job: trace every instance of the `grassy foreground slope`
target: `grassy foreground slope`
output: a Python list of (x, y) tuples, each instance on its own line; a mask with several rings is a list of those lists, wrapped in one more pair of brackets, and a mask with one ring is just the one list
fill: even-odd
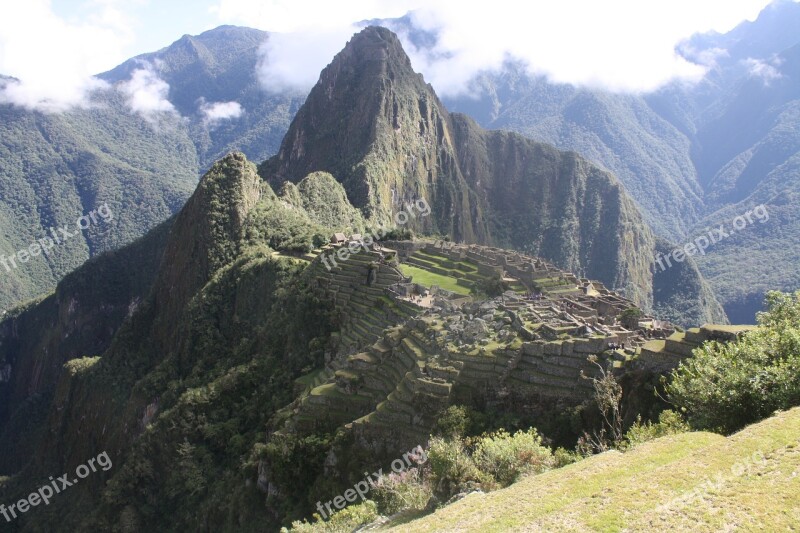
[(399, 531), (611, 531), (710, 531), (749, 530), (794, 531), (800, 527), (800, 408), (793, 408), (726, 438), (712, 433), (688, 433), (657, 439), (623, 454), (614, 450), (557, 470), (524, 479), (508, 488), (487, 494), (473, 494), (424, 518), (393, 528)]

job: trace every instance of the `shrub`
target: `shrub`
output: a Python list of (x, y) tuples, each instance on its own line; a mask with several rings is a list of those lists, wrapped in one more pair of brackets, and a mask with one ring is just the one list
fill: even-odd
[(435, 433), (444, 437), (452, 438), (465, 436), (467, 428), (469, 424), (469, 415), (466, 407), (459, 405), (454, 405), (447, 408), (438, 419), (436, 423)]
[(679, 414), (671, 410), (664, 410), (659, 416), (658, 422), (655, 423), (649, 422), (642, 423), (641, 417), (637, 417), (636, 422), (626, 431), (623, 447), (629, 449), (641, 444), (661, 437), (690, 431), (690, 427)]
[(582, 459), (582, 457), (579, 453), (572, 451), (559, 447), (553, 453), (553, 468), (560, 468), (576, 462)]
[(368, 500), (360, 504), (349, 506), (332, 514), (328, 521), (322, 521), (320, 516), (315, 514), (316, 521), (312, 523), (305, 521), (294, 521), (290, 530), (283, 528), (282, 533), (290, 531), (301, 533), (348, 533), (362, 526), (373, 522), (379, 518), (375, 502)]
[(398, 474), (393, 472), (387, 475), (382, 475), (375, 484), (370, 493), (372, 498), (376, 502), (379, 512), (383, 515), (392, 515), (404, 511), (419, 511), (424, 509), (432, 496), (432, 491), (430, 485), (422, 480), (420, 469), (412, 468)]
[(521, 475), (529, 473), (540, 473), (553, 467), (554, 459), (550, 449), (542, 445), (541, 438), (535, 429), (530, 429), (526, 431), (519, 431), (513, 435), (503, 430), (485, 436), (478, 439), (473, 456), (476, 464), (480, 469), (490, 474), (501, 486), (507, 486), (515, 482)]
[(457, 439), (449, 440), (434, 436), (431, 440), (428, 455), (428, 463), (430, 470), (430, 480), (434, 495), (442, 501), (446, 501), (457, 494), (478, 488), (491, 488), (494, 483), (491, 477), (479, 470), (470, 456), (466, 451), (461, 441)]
[(768, 416), (776, 410), (789, 408), (800, 404), (800, 290), (792, 295), (775, 292), (768, 293), (766, 300), (768, 310), (758, 315), (759, 328), (745, 334), (737, 341), (726, 344), (712, 341), (694, 350), (692, 357), (680, 363), (666, 389), (669, 399), (685, 413), (692, 428), (730, 433)]

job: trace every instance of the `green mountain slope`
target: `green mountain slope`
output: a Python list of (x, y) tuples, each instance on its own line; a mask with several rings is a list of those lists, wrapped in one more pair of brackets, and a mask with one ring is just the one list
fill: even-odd
[[(161, 51), (134, 58), (98, 77), (112, 86), (93, 95), (91, 108), (48, 114), (24, 110), (7, 105), (0, 106), (0, 253), (9, 256), (45, 237), (50, 227), (75, 226), (75, 220), (106, 202), (115, 215), (113, 223), (91, 227), (46, 258), (38, 257), (9, 272), (0, 265), (0, 313), (25, 300), (48, 293), (63, 276), (96, 254), (131, 242), (179, 210), (196, 186), (198, 175), (230, 150), (241, 149), (259, 161), (274, 153), (304, 95), (291, 93), (267, 93), (256, 78), (256, 66), (261, 57), (259, 50), (269, 35), (257, 30), (224, 26), (193, 37), (187, 35)], [(147, 69), (169, 86), (168, 100), (177, 112), (160, 113), (156, 119), (132, 112), (121, 89), (138, 69)], [(233, 102), (239, 105), (242, 115), (215, 119), (206, 113), (213, 104)]]
[(171, 224), (169, 219), (137, 241), (118, 250), (103, 253), (88, 261), (64, 278), (53, 293), (16, 309), (0, 322), (0, 367), (8, 369), (8, 378), (0, 381), (0, 443), (4, 451), (0, 464), (0, 472), (13, 472), (37, 453), (33, 443), (40, 434), (55, 387), (68, 361), (90, 354), (103, 353), (124, 321), (133, 315), (149, 293), (160, 264)]
[(718, 531), (732, 529), (793, 530), (800, 524), (800, 509), (797, 498), (800, 491), (800, 409), (795, 408), (754, 425), (728, 438), (708, 433), (689, 433), (666, 437), (641, 445), (624, 454), (614, 451), (595, 456), (566, 467), (523, 479), (510, 487), (487, 494), (473, 494), (424, 518), (388, 529), (395, 531), (647, 531), (660, 530), (683, 531)]
[[(138, 238), (178, 210), (195, 186), (198, 164), (191, 141), (176, 119), (165, 118), (161, 128), (155, 129), (141, 117), (129, 112), (122, 96), (113, 90), (99, 94), (95, 107), (58, 114), (45, 114), (20, 110), (9, 106), (0, 106), (0, 220), (3, 230), (0, 234), (0, 255), (8, 257), (51, 235), (49, 228), (65, 227), (74, 236), (53, 248), (48, 256), (40, 254), (15, 268), (0, 267), (0, 309), (7, 310), (14, 304), (49, 292), (61, 278), (95, 254), (117, 248)], [(106, 220), (99, 217), (84, 230), (77, 229), (77, 219), (106, 204), (113, 216)]]
[(699, 264), (730, 316), (740, 321), (749, 320), (761, 307), (764, 293), (770, 289), (793, 290), (798, 286), (797, 245), (800, 240), (800, 214), (797, 209), (800, 114), (800, 40), (792, 29), (800, 19), (800, 6), (795, 2), (776, 2), (765, 9), (754, 22), (746, 22), (727, 34), (712, 34), (695, 37), (684, 46), (687, 55), (725, 49), (705, 79), (697, 87), (671, 86), (647, 98), (656, 110), (678, 127), (684, 128), (692, 143), (692, 157), (705, 192), (706, 214), (689, 229), (688, 235), (699, 235), (706, 227), (715, 227), (763, 204), (770, 214), (770, 221), (744, 228), (709, 251), (708, 255), (699, 259)]

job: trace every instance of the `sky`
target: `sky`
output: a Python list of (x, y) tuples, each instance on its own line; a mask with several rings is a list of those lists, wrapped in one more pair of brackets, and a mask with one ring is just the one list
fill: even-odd
[[(694, 33), (713, 30), (725, 33), (743, 20), (753, 20), (770, 0), (561, 0), (520, 2), (508, 0), (475, 3), (447, 0), (190, 0), (27, 0), (4, 3), (0, 10), (0, 74), (13, 76), (19, 80), (2, 84), (0, 102), (54, 113), (89, 104), (91, 93), (105, 86), (93, 75), (110, 69), (134, 55), (158, 50), (186, 34), (197, 34), (222, 24), (237, 24), (277, 33), (263, 47), (259, 75), (266, 90), (307, 89), (317, 80), (320, 71), (358, 28), (353, 24), (366, 19), (399, 17), (409, 13), (415, 26), (438, 34), (435, 49), (418, 50), (401, 34), (413, 65), (440, 94), (455, 94), (465, 91), (469, 80), (479, 71), (497, 69), (509, 58), (524, 63), (532, 73), (547, 75), (552, 81), (599, 87), (620, 92), (643, 92), (652, 90), (673, 79), (699, 80), (707, 67), (690, 63), (675, 53), (675, 45)], [(156, 69), (150, 69), (126, 86), (128, 90), (150, 91), (144, 97), (165, 93)]]

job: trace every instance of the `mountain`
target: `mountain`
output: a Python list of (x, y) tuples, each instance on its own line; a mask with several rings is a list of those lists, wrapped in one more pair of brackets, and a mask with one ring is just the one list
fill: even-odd
[[(51, 114), (0, 104), (0, 220), (4, 231), (0, 237), (0, 257), (10, 257), (50, 235), (50, 228), (66, 227), (73, 234), (77, 219), (106, 203), (114, 216), (113, 221), (91, 225), (51, 253), (8, 268), (0, 267), (0, 311), (51, 291), (62, 277), (98, 253), (128, 244), (178, 211), (193, 191), (199, 176), (218, 158), (233, 149), (243, 149), (258, 161), (274, 153), (304, 94), (264, 92), (255, 75), (261, 47), (269, 35), (257, 30), (224, 26), (197, 36), (185, 36), (165, 49), (133, 58), (111, 71), (97, 76), (110, 86), (93, 93), (89, 107)], [(145, 79), (166, 90), (163, 111), (157, 112), (132, 108), (129, 91), (134, 80)], [(0, 83), (9, 83), (12, 78), (0, 78)]]
[[(277, 155), (257, 167), (241, 153), (231, 153), (212, 165), (180, 212), (135, 243), (91, 260), (61, 282), (53, 296), (17, 309), (0, 324), (0, 393), (7, 407), (0, 415), (0, 440), (7, 456), (0, 463), (0, 501), (18, 501), (54, 473), (70, 472), (105, 452), (110, 468), (96, 471), (36, 513), (24, 515), (10, 527), (33, 530), (190, 530), (213, 528), (247, 531), (276, 530), (289, 519), (307, 516), (317, 492), (338, 493), (363, 467), (395, 453), (404, 440), (426, 437), (449, 399), (476, 404), (493, 420), (497, 409), (529, 418), (532, 412), (560, 439), (574, 438), (593, 418), (575, 415), (593, 389), (583, 375), (594, 371), (588, 356), (595, 353), (625, 374), (634, 405), (652, 406), (659, 371), (647, 361), (677, 363), (691, 342), (702, 342), (710, 328), (689, 330), (659, 351), (642, 349), (653, 321), (631, 301), (596, 282), (575, 276), (544, 259), (490, 246), (442, 244), (442, 240), (384, 240), (377, 249), (361, 245), (345, 259), (351, 246), (321, 249), (335, 232), (372, 234), (403, 201), (426, 200), (431, 210), (407, 226), (418, 231), (452, 230), (464, 240), (484, 238), (487, 244), (525, 239), (499, 224), (499, 209), (507, 210), (520, 231), (547, 228), (537, 250), (555, 253), (558, 238), (566, 238), (559, 258), (632, 287), (632, 296), (681, 308), (685, 315), (714, 313), (713, 300), (702, 302), (702, 279), (689, 261), (649, 279), (650, 255), (664, 245), (648, 229), (616, 178), (578, 156), (505, 132), (487, 132), (462, 115), (450, 115), (411, 67), (395, 34), (373, 26), (356, 35), (325, 71), (292, 124)], [(415, 284), (452, 286), (427, 309), (401, 293)], [(420, 149), (419, 166), (405, 167), (404, 149)], [(497, 298), (483, 294), (496, 281), (509, 291)], [(333, 123), (350, 143), (344, 147), (331, 132)], [(438, 347), (437, 334), (461, 345)], [(522, 186), (539, 191), (516, 200)], [(363, 91), (383, 87), (368, 101)], [(326, 268), (331, 252), (341, 261)], [(404, 236), (398, 227), (387, 238)], [(542, 298), (524, 300), (533, 291)]]
[[(0, 307), (4, 311), (15, 304), (50, 291), (60, 279), (92, 256), (107, 250), (112, 250), (139, 237), (178, 210), (195, 186), (198, 164), (192, 143), (175, 118), (166, 117), (161, 128), (155, 130), (141, 117), (127, 111), (123, 97), (113, 90), (100, 94), (92, 108), (66, 113), (50, 114), (23, 110), (6, 105), (0, 106), (0, 218), (3, 229), (0, 239), (0, 256), (17, 258), (0, 267)], [(27, 250), (41, 240), (55, 237), (64, 238), (45, 255), (36, 249), (36, 257), (19, 257), (17, 252)], [(78, 220), (101, 207), (106, 216)], [(65, 235), (54, 228), (65, 228)]]
[(612, 172), (620, 179), (636, 202), (647, 222), (659, 236), (672, 240), (678, 239), (704, 212), (703, 194), (690, 155), (690, 144), (682, 133), (651, 109), (641, 96), (625, 95), (549, 82), (545, 77), (528, 75), (523, 66), (510, 62), (499, 73), (481, 73), (472, 82), (469, 95), (444, 98), (448, 108), (473, 116), (483, 127), (514, 131), (565, 150), (573, 150)]
[[(456, 241), (507, 246), (549, 259), (566, 270), (581, 271), (615, 289), (621, 289), (646, 308), (663, 309), (683, 306), (686, 317), (669, 316), (689, 323), (724, 320), (722, 312), (701, 280), (677, 285), (654, 295), (653, 286), (662, 272), (653, 273), (651, 259), (667, 245), (659, 242), (642, 219), (633, 201), (615, 177), (574, 153), (565, 153), (512, 133), (484, 130), (468, 117), (448, 112), (430, 87), (413, 70), (398, 38), (391, 31), (372, 26), (358, 34), (324, 71), (292, 123), (277, 154), (260, 166), (260, 174), (276, 187), (287, 181), (294, 182), (315, 171), (327, 171), (343, 184), (350, 201), (374, 221), (387, 224), (402, 206), (424, 198), (434, 214), (413, 229), (450, 236)], [(683, 275), (699, 277), (693, 263), (686, 263)]]
[[(796, 195), (797, 41), (794, 29), (800, 9), (795, 1), (771, 3), (754, 22), (745, 22), (729, 33), (695, 35), (678, 48), (687, 59), (711, 65), (707, 76), (697, 85), (677, 83), (651, 94), (625, 95), (552, 83), (509, 61), (500, 71), (481, 73), (472, 83), (470, 96), (443, 98), (448, 109), (466, 113), (484, 127), (509, 129), (565, 150), (573, 150), (617, 176), (656, 235), (671, 242), (689, 242), (705, 231), (765, 202), (781, 225), (772, 224), (710, 248), (697, 262), (728, 313), (739, 321), (751, 321), (767, 288), (796, 288), (796, 221), (790, 207)], [(112, 228), (91, 227), (49, 256), (33, 258), (20, 268), (0, 269), (0, 309), (49, 292), (61, 277), (95, 254), (128, 243), (176, 212), (189, 195), (199, 174), (230, 150), (241, 150), (256, 162), (273, 155), (306, 95), (275, 87), (263, 90), (257, 75), (268, 33), (246, 28), (223, 26), (196, 36), (184, 36), (164, 50), (136, 57), (101, 76), (113, 89), (95, 93), (93, 107), (57, 114), (34, 112), (0, 105), (3, 126), (0, 160), (0, 218), (6, 231), (0, 237), (0, 253), (8, 257), (44, 238), (49, 228), (74, 224), (76, 219), (106, 202), (117, 215)], [(137, 76), (164, 85), (166, 101), (176, 111), (159, 115), (159, 120), (170, 127), (154, 129), (152, 119), (133, 111), (123, 88)], [(380, 22), (401, 32), (418, 47), (434, 46), (437, 33), (414, 28), (410, 17)], [(782, 264), (782, 268), (758, 270), (764, 264)], [(0, 84), (14, 81), (0, 75)], [(749, 265), (742, 272), (734, 265)]]
[[(618, 176), (656, 234), (673, 242), (688, 243), (723, 223), (730, 227), (732, 220), (763, 204), (771, 214), (771, 222), (739, 233), (709, 248), (704, 256), (697, 256), (698, 265), (728, 314), (735, 322), (752, 322), (768, 289), (792, 290), (798, 286), (797, 254), (798, 232), (796, 201), (797, 196), (798, 110), (798, 39), (796, 29), (800, 14), (800, 3), (778, 0), (765, 8), (755, 21), (745, 21), (728, 33), (697, 34), (679, 45), (677, 51), (689, 60), (709, 67), (705, 77), (697, 83), (675, 82), (650, 94), (630, 95), (553, 83), (541, 76), (529, 74), (523, 66), (510, 60), (498, 70), (481, 73), (472, 82), (467, 95), (443, 98), (449, 109), (467, 113), (485, 127), (507, 129), (567, 150), (574, 150)], [(411, 17), (381, 21), (424, 50), (436, 45), (437, 33), (415, 27)]]
[(789, 290), (797, 287), (799, 281), (797, 244), (800, 240), (800, 214), (796, 209), (800, 183), (797, 170), (800, 159), (800, 40), (792, 29), (800, 20), (800, 6), (795, 2), (775, 2), (766, 8), (755, 21), (742, 24), (729, 33), (696, 36), (680, 47), (687, 54), (712, 54), (716, 61), (706, 78), (696, 87), (670, 86), (651, 96), (652, 103), (664, 116), (686, 130), (693, 147), (692, 157), (705, 190), (707, 213), (689, 232), (697, 234), (705, 228), (727, 222), (762, 204), (769, 212), (769, 221), (746, 227), (718, 246), (712, 253), (698, 261), (732, 318), (742, 320), (760, 309), (761, 295), (772, 288)]
[[(243, 151), (253, 160), (260, 161), (275, 153), (294, 115), (305, 97), (305, 93), (291, 90), (266, 90), (258, 80), (257, 67), (263, 59), (260, 50), (269, 39), (269, 33), (254, 29), (232, 26), (221, 26), (196, 36), (185, 35), (169, 46), (157, 52), (140, 55), (103, 74), (98, 77), (112, 84), (122, 83), (130, 79), (134, 72), (143, 68), (151, 68), (169, 87), (168, 100), (188, 123), (186, 129), (195, 146), (201, 171), (207, 170), (211, 164), (233, 150)], [(218, 116), (212, 113), (213, 104), (233, 104), (230, 114)]]

